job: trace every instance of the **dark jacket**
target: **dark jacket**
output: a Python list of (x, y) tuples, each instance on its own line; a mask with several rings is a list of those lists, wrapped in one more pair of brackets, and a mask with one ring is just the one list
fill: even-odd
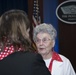
[(0, 75), (50, 75), (50, 73), (46, 67), (44, 61), (43, 61), (41, 56), (38, 54), (37, 54), (30, 52), (16, 52), (6, 57), (2, 60), (0, 60)]

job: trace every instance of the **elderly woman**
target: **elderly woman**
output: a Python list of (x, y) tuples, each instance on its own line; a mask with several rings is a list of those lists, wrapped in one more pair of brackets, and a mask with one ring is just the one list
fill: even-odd
[(45, 62), (47, 67), (52, 75), (75, 75), (75, 73), (70, 61), (68, 60), (70, 59), (68, 59), (64, 56), (55, 52), (54, 50), (56, 35), (57, 37), (57, 32), (55, 28), (50, 24), (42, 23), (44, 24), (41, 24), (35, 27), (33, 33), (33, 39), (37, 47), (37, 50), (40, 55), (41, 53), (41, 55), (43, 58)]

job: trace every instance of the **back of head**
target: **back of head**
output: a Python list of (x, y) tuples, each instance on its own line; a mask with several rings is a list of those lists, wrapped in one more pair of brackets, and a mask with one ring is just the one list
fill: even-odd
[(29, 48), (31, 44), (30, 38), (29, 37), (29, 33), (27, 33), (27, 30), (30, 29), (30, 23), (27, 15), (24, 11), (20, 10), (10, 10), (8, 11), (3, 14), (2, 15), (0, 19), (0, 45), (4, 45), (3, 46), (6, 44), (7, 45), (11, 45), (11, 44), (16, 47), (16, 46), (20, 46), (20, 45), (24, 47), (24, 49), (27, 48), (25, 49), (29, 49)]

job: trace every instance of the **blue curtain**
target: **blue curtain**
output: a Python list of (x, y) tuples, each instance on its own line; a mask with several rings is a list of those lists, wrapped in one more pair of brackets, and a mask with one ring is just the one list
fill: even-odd
[(57, 31), (57, 35), (56, 42), (54, 49), (56, 52), (59, 52), (58, 37), (58, 20), (56, 16), (56, 12), (55, 14), (58, 3), (58, 0), (43, 0), (43, 22), (48, 23), (52, 23), (50, 24), (54, 25), (54, 27), (55, 27)]

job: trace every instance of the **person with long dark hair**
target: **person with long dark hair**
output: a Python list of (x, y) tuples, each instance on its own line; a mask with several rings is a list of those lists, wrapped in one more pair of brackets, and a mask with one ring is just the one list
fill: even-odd
[(42, 59), (41, 55), (40, 55), (37, 53), (31, 52), (34, 51), (34, 49), (31, 44), (32, 44), (32, 43), (30, 39), (30, 33), (29, 35), (30, 27), (30, 23), (27, 15), (24, 11), (20, 10), (10, 10), (6, 12), (1, 15), (0, 20), (0, 75), (50, 75), (50, 74), (46, 66), (45, 65), (44, 61)]

